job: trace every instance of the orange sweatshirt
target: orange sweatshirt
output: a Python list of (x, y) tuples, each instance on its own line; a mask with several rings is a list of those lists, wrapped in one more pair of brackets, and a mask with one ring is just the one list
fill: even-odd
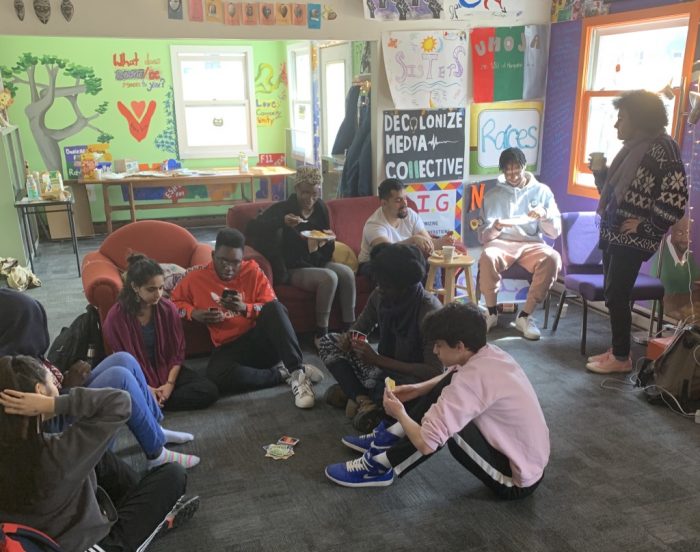
[[(182, 318), (192, 319), (191, 314), (193, 310), (215, 307), (223, 311), (226, 317), (221, 323), (207, 325), (213, 343), (217, 347), (240, 337), (255, 326), (255, 321), (264, 304), (277, 299), (268, 279), (259, 266), (254, 260), (244, 260), (237, 275), (231, 281), (224, 281), (219, 278), (213, 265), (213, 261), (205, 266), (195, 267), (189, 271), (172, 292), (171, 300), (177, 307)], [(232, 313), (221, 306), (219, 302), (222, 292), (226, 289), (239, 291), (242, 301), (247, 304), (246, 314)]]

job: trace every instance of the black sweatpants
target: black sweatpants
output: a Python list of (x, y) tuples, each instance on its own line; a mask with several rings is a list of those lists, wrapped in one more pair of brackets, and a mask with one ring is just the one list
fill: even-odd
[(611, 252), (607, 250), (603, 250), (604, 288), (605, 303), (609, 313), (612, 338), (612, 350), (615, 357), (626, 358), (630, 355), (631, 345), (630, 333), (632, 324), (631, 303), (631, 293), (643, 262), (643, 253), (632, 249), (616, 248)]
[(174, 388), (169, 398), (162, 409), (169, 411), (178, 411), (204, 409), (208, 407), (218, 400), (219, 393), (216, 385), (206, 377), (183, 365), (180, 369)]
[[(534, 492), (541, 480), (529, 487), (517, 487), (512, 480), (512, 474), (509, 458), (489, 444), (475, 424), (471, 422), (459, 432), (451, 437), (447, 442), (448, 448), (453, 457), (502, 499), (510, 500), (523, 498)], [(387, 457), (396, 474), (401, 477), (434, 454), (424, 455), (418, 451), (407, 437), (404, 437), (387, 451)], [(407, 412), (411, 418), (419, 423), (426, 412), (438, 399), (443, 389), (450, 383), (454, 373), (449, 373), (427, 394), (412, 401), (408, 406)]]
[(264, 305), (256, 320), (256, 324), (250, 331), (233, 341), (215, 349), (212, 353), (207, 368), (207, 377), (214, 382), (221, 394), (259, 389), (277, 385), (282, 382), (282, 376), (274, 366), (281, 360), (290, 373), (302, 367), (302, 352), (288, 316), (287, 310), (279, 301), (272, 301)]
[(170, 511), (180, 497), (185, 494), (187, 475), (184, 467), (176, 463), (164, 464), (150, 471), (141, 479), (126, 463), (110, 451), (106, 451), (103, 457), (96, 467), (97, 484), (106, 491), (116, 508), (118, 519), (107, 536), (97, 544), (107, 552), (134, 552), (148, 539)]

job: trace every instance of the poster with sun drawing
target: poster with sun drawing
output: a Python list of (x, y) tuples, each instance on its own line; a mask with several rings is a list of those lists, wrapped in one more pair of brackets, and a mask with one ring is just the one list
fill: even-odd
[(397, 109), (448, 108), (464, 107), (467, 103), (467, 74), (466, 67), (468, 50), (467, 33), (463, 31), (401, 31), (382, 34), (383, 52), (386, 72), (394, 105)]

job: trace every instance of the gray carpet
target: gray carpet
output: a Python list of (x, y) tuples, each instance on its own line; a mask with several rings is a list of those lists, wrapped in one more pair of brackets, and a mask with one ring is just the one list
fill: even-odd
[[(601, 388), (603, 377), (586, 373), (577, 347), (582, 311), (572, 303), (555, 336), (544, 330), (541, 342), (526, 342), (505, 324), (491, 334), (489, 339), (517, 358), (529, 376), (539, 396), (551, 432), (552, 456), (542, 484), (533, 496), (515, 504), (498, 502), (444, 450), (392, 486), (380, 489), (345, 489), (326, 481), (322, 468), (328, 463), (353, 459), (357, 454), (341, 445), (340, 436), (353, 430), (342, 412), (319, 402), (312, 411), (295, 409), (290, 390), (287, 386), (222, 399), (206, 412), (168, 414), (164, 426), (194, 432), (196, 441), (178, 448), (201, 455), (202, 463), (190, 471), (189, 492), (202, 496), (201, 510), (188, 525), (152, 544), (152, 551), (277, 551), (414, 550), (598, 552), (653, 551), (697, 552), (700, 548), (700, 484), (698, 426), (662, 408), (649, 405), (631, 387), (618, 391)], [(42, 244), (36, 266), (45, 287), (28, 292), (47, 308), (52, 337), (82, 311), (85, 301), (69, 242)], [(294, 457), (284, 462), (265, 458), (262, 446), (285, 434), (301, 438)], [(589, 351), (598, 352), (609, 346), (608, 319), (594, 314), (589, 319)], [(124, 430), (118, 442), (118, 451), (139, 470), (146, 464), (131, 436)], [(99, 247), (100, 238), (79, 241), (82, 253)], [(214, 229), (193, 230), (202, 241), (214, 239)], [(316, 388), (319, 397), (332, 382), (330, 375)], [(307, 361), (318, 362), (307, 342)], [(201, 358), (192, 365), (202, 367)]]

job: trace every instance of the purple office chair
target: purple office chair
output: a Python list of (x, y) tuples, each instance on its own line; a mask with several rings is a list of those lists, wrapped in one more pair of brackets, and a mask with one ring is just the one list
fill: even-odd
[[(603, 301), (604, 279), (602, 261), (602, 251), (598, 248), (599, 232), (595, 212), (571, 212), (562, 214), (561, 250), (565, 289), (561, 297), (552, 329), (553, 334), (558, 326), (565, 300), (570, 297), (580, 296), (583, 304), (583, 321), (581, 331), (581, 354), (585, 354), (587, 327), (588, 303), (592, 301)], [(659, 308), (657, 331), (661, 331), (663, 320), (663, 307), (664, 285), (659, 279), (641, 273), (637, 278), (632, 293), (632, 304), (638, 300), (653, 300), (649, 331), (651, 335), (657, 303)], [(574, 292), (570, 296), (567, 292)]]

